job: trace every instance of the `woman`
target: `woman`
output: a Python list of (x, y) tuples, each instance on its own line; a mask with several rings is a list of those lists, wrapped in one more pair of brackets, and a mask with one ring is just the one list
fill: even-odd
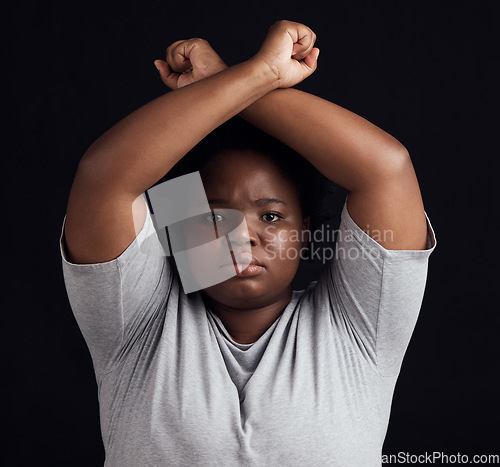
[[(357, 115), (313, 95), (290, 88), (316, 71), (318, 53), (313, 32), (303, 24), (280, 20), (272, 26), (256, 56), (228, 68), (204, 39), (177, 41), (167, 49), (167, 60), (155, 62), (165, 83), (174, 90), (138, 109), (101, 136), (82, 157), (71, 191), (61, 237), (64, 274), (71, 306), (92, 354), (99, 390), (101, 424), (107, 465), (287, 465), (379, 466), (394, 387), (420, 308), (426, 281), (428, 258), (437, 244), (425, 211), (408, 151), (394, 138)], [(273, 159), (257, 151), (232, 150), (215, 155), (201, 170), (207, 197), (216, 223), (219, 209), (231, 208), (244, 214), (253, 264), (228, 280), (186, 295), (174, 267), (165, 257), (143, 254), (141, 246), (155, 231), (150, 210), (142, 194), (160, 180), (189, 150), (216, 128), (237, 114), (299, 153), (330, 180), (348, 190), (337, 239), (336, 255), (318, 280), (303, 291), (292, 291), (291, 283), (301, 258), (278, 252), (300, 251), (308, 241), (292, 233), (308, 231), (309, 220), (301, 208), (300, 192)]]

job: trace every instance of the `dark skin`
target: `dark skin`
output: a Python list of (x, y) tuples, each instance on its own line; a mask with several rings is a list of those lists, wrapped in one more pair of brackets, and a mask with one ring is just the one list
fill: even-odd
[[(359, 116), (331, 102), (292, 88), (316, 71), (319, 49), (315, 46), (316, 34), (304, 24), (281, 20), (271, 27), (258, 53), (249, 60), (228, 67), (205, 40), (198, 38), (176, 41), (167, 48), (166, 61), (155, 61), (164, 82), (172, 91), (146, 104), (120, 121), (93, 143), (81, 159), (69, 197), (64, 235), (70, 260), (79, 264), (101, 263), (115, 259), (128, 247), (137, 235), (137, 225), (143, 225), (146, 209), (141, 195), (156, 183), (190, 150), (219, 125), (238, 115), (299, 153), (329, 179), (348, 190), (347, 208), (354, 222), (367, 233), (389, 231), (394, 234), (376, 242), (388, 250), (417, 250), (426, 248), (427, 230), (424, 208), (416, 175), (407, 149), (391, 135)], [(234, 337), (241, 342), (254, 342), (286, 306), (291, 289), (289, 285), (294, 275), (290, 273), (288, 283), (273, 276), (270, 283), (279, 285), (275, 292), (260, 282), (262, 277), (234, 278), (205, 290), (205, 296), (213, 299), (213, 305)], [(233, 176), (248, 174), (248, 167), (243, 171), (235, 171), (223, 183), (230, 183)], [(262, 237), (251, 247), (256, 251), (262, 251)], [(269, 277), (273, 268), (269, 267), (261, 275)], [(270, 189), (277, 185), (268, 183)]]
[[(216, 213), (218, 208), (226, 208), (237, 209), (244, 214), (247, 225), (252, 254), (259, 259), (264, 269), (258, 274), (250, 277), (237, 276), (203, 290), (203, 298), (212, 311), (220, 318), (233, 340), (243, 344), (253, 343), (272, 325), (289, 303), (292, 295), (291, 283), (297, 271), (300, 261), (300, 250), (307, 245), (307, 235), (303, 232), (309, 229), (309, 218), (302, 215), (298, 192), (295, 186), (269, 157), (252, 151), (233, 151), (219, 154), (211, 159), (201, 172), (206, 193), (212, 210)], [(254, 201), (272, 198), (284, 201), (287, 205), (277, 202), (267, 203)], [(227, 201), (211, 203), (215, 199)]]

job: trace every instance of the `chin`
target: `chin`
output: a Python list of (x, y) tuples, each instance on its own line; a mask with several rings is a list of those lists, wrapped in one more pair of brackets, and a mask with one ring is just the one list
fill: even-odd
[(204, 289), (208, 293), (213, 294), (215, 299), (218, 296), (252, 296), (262, 294), (267, 292), (265, 285), (266, 284), (258, 283), (250, 278), (244, 278), (234, 277), (223, 282)]
[(212, 299), (218, 302), (229, 306), (246, 308), (249, 305), (253, 306), (256, 305), (255, 300), (260, 301), (270, 296), (269, 286), (252, 282), (244, 278), (232, 278), (219, 284), (204, 289), (203, 292)]

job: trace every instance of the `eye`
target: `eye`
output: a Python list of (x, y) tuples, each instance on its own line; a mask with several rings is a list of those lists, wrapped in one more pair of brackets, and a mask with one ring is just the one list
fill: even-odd
[[(283, 217), (275, 213), (270, 212), (263, 215), (262, 218), (267, 222), (276, 222), (283, 218)], [(274, 220), (272, 219), (274, 216)]]
[(219, 223), (226, 219), (225, 218), (222, 214), (217, 212), (214, 212), (206, 216), (206, 222), (211, 224), (215, 223)]

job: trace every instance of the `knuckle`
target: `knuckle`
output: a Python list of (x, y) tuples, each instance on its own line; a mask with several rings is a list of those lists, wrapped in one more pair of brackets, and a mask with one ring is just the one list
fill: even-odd
[(209, 45), (209, 42), (206, 40), (202, 38), (197, 38), (193, 41), (197, 44), (200, 45)]
[(167, 48), (167, 54), (172, 52), (175, 48), (183, 42), (185, 41), (183, 40), (179, 40), (175, 42), (174, 42), (169, 46)]
[(169, 46), (169, 48), (173, 48), (177, 46), (183, 42), (185, 41), (183, 40), (179, 40), (174, 42)]

